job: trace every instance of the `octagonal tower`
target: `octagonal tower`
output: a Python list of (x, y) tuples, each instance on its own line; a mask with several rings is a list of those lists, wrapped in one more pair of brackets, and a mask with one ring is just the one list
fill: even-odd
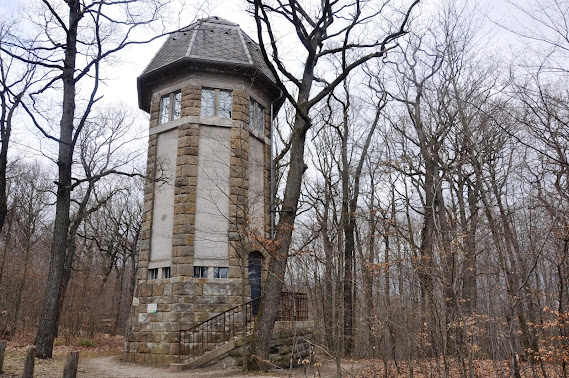
[(282, 103), (280, 92), (270, 71), (263, 60), (258, 45), (241, 30), (238, 25), (217, 17), (211, 17), (199, 21), (170, 36), (138, 79), (138, 93), (139, 107), (150, 114), (148, 158), (139, 264), (127, 338), (127, 360), (132, 361), (163, 364), (177, 361), (180, 330), (188, 328), (241, 303), (243, 289), (248, 300), (261, 294), (261, 268), (266, 262), (262, 241), (270, 237), (270, 199), (271, 119)]

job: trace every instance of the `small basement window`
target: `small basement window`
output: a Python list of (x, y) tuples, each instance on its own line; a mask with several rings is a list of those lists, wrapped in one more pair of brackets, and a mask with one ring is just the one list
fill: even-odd
[(180, 118), (181, 114), (181, 91), (177, 91), (166, 95), (161, 98), (160, 105), (159, 124), (163, 124), (176, 119)]
[(262, 134), (265, 126), (265, 116), (264, 107), (255, 101), (256, 100), (250, 99), (250, 128), (259, 132)]
[(148, 278), (149, 280), (153, 280), (158, 279), (158, 268), (153, 268), (155, 269), (148, 269)]
[(171, 268), (169, 267), (163, 267), (162, 270), (162, 278), (164, 279), (171, 278)]
[(208, 274), (208, 267), (198, 266), (194, 266), (194, 278), (207, 278)]
[(201, 116), (208, 117), (217, 117), (231, 119), (232, 115), (232, 91), (218, 89), (202, 88), (201, 105)]
[(214, 267), (213, 274), (213, 278), (227, 278), (228, 270), (228, 268), (226, 267)]

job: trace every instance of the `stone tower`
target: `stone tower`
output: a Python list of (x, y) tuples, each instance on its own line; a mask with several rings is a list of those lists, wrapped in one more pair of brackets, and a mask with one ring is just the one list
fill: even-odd
[(241, 30), (238, 25), (215, 16), (199, 21), (170, 36), (137, 80), (139, 107), (150, 114), (147, 178), (145, 190), (143, 226), (135, 293), (132, 304), (129, 333), (127, 337), (127, 361), (164, 364), (177, 360), (179, 332), (241, 303), (243, 291), (248, 299), (260, 295), (261, 281), (260, 267), (265, 263), (262, 241), (270, 237), (270, 200), (271, 118), (283, 102), (270, 70), (263, 61), (258, 45)]

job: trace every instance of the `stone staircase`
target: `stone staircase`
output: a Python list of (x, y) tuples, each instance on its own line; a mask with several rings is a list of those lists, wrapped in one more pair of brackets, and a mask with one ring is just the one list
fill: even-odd
[(246, 340), (250, 338), (253, 330), (254, 322), (253, 307), (257, 305), (261, 298), (257, 298), (242, 305), (236, 306), (205, 321), (187, 330), (180, 331), (179, 346), (179, 362), (171, 365), (172, 369), (178, 371), (196, 368), (218, 360), (225, 355), (230, 353), (243, 345), (243, 340), (244, 326), (243, 321), (245, 317)]
[[(202, 355), (183, 363), (175, 363), (170, 365), (170, 369), (173, 371), (183, 371), (202, 367), (222, 361), (227, 357), (231, 357), (231, 365), (235, 364), (236, 359), (241, 356), (241, 348), (243, 345), (243, 339), (240, 335), (225, 343), (220, 343), (219, 345), (211, 350), (206, 352)], [(246, 336), (246, 342), (252, 342), (252, 333)]]
[[(187, 330), (180, 331), (179, 344), (179, 362), (170, 365), (172, 371), (182, 371), (201, 367), (221, 362), (225, 365), (235, 365), (242, 357), (242, 348), (244, 341), (248, 342), (252, 341), (254, 322), (253, 308), (256, 307), (261, 298), (257, 298), (243, 305), (237, 306), (215, 316)], [(277, 365), (286, 367), (293, 364), (311, 354), (311, 341), (313, 329), (313, 323), (308, 320), (308, 313), (306, 305), (306, 294), (288, 293), (283, 293), (279, 320), (275, 325), (271, 342), (271, 354), (270, 359)], [(246, 322), (244, 327), (244, 317)]]

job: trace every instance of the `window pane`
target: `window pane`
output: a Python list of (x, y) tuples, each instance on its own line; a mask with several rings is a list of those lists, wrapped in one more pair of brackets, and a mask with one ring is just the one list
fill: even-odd
[(171, 278), (171, 272), (170, 267), (166, 267), (162, 268), (162, 279)]
[(259, 132), (261, 132), (262, 133), (264, 129), (264, 109), (261, 105), (257, 104), (258, 109), (257, 110), (257, 125)]
[(196, 266), (194, 268), (194, 277), (197, 278), (207, 278), (208, 271), (208, 267)]
[(226, 267), (214, 267), (214, 278), (227, 278), (227, 274), (228, 268)]
[(168, 95), (161, 98), (160, 107), (159, 123), (161, 124), (165, 123), (169, 121), (170, 101), (170, 96)]
[(250, 118), (249, 125), (251, 129), (254, 129), (255, 127), (255, 117), (254, 110), (255, 104), (254, 100), (250, 100)]
[(229, 91), (224, 91), (220, 90), (219, 95), (219, 109), (218, 116), (222, 118), (226, 118), (231, 119), (232, 97), (232, 93)]
[(172, 120), (180, 118), (181, 112), (181, 92), (177, 92), (175, 93), (174, 94), (174, 103)]
[(214, 90), (212, 89), (202, 89), (201, 106), (201, 115), (207, 117), (213, 117), (214, 115)]
[(149, 269), (148, 272), (148, 279), (153, 280), (158, 278), (158, 269), (156, 268), (152, 269)]

